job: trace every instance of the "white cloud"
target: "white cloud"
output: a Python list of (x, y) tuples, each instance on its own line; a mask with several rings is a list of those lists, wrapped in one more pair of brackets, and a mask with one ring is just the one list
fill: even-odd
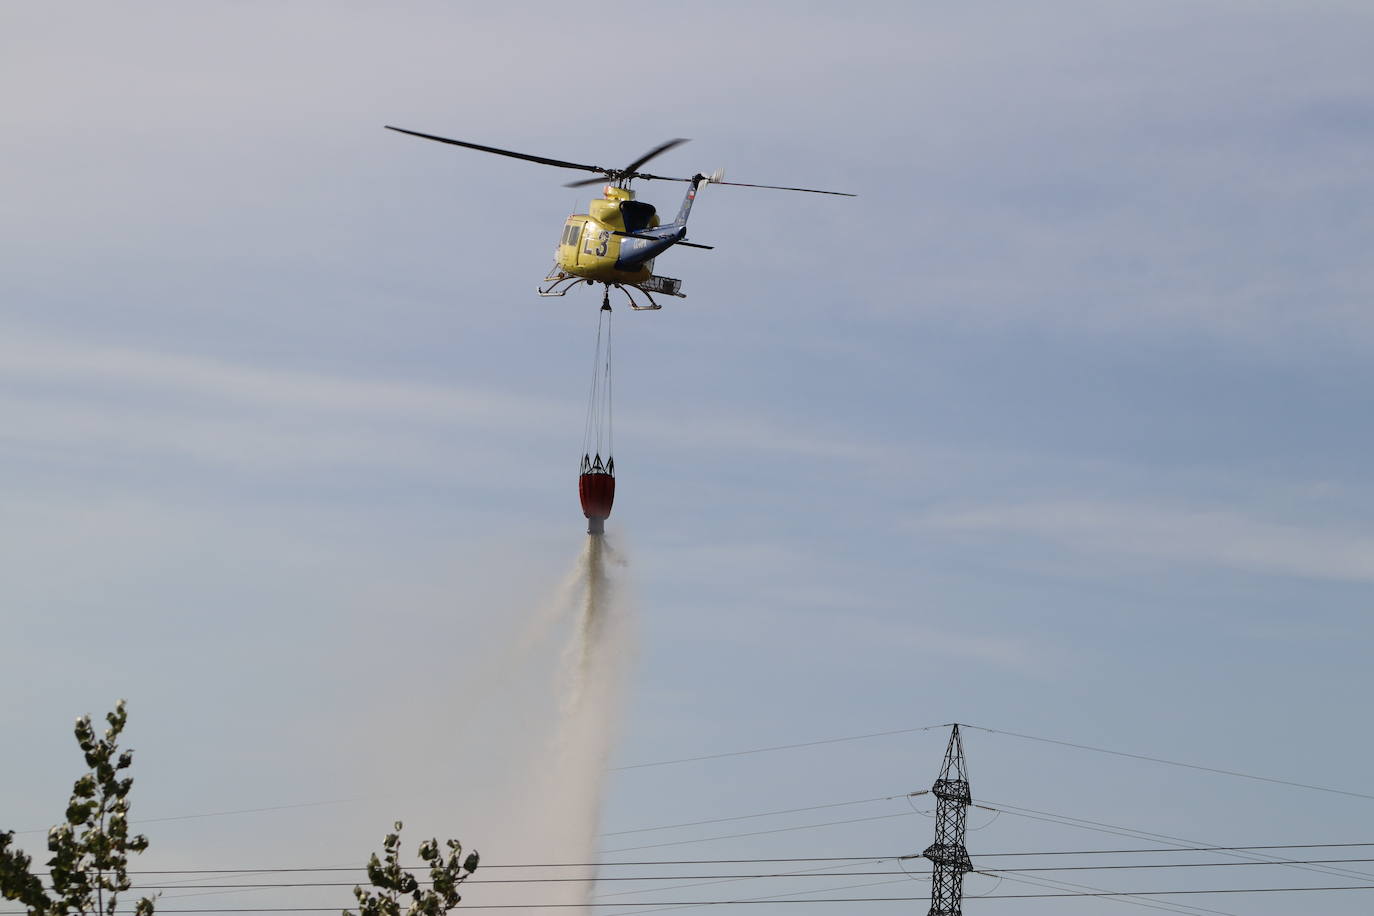
[[(486, 390), (377, 378), (359, 378), (234, 363), (214, 358), (92, 344), (0, 328), (0, 372), (37, 391), (0, 399), (7, 420), (0, 443), (31, 448), (125, 449), (160, 452), (249, 466), (283, 467), (328, 462), (431, 468), (452, 460), (432, 438), (450, 430), (490, 429), (527, 433), (564, 426), (583, 409), (579, 403)], [(622, 417), (641, 439), (674, 449), (758, 451), (877, 462), (884, 456), (881, 449), (822, 435), (810, 435), (749, 416), (714, 411), (669, 419), (650, 413)]]
[(45, 378), (62, 377), (149, 386), (179, 393), (185, 392), (254, 405), (292, 406), (319, 411), (378, 412), (448, 418), (459, 416), (518, 417), (517, 422), (538, 422), (550, 419), (556, 403), (487, 392), (464, 391), (446, 387), (376, 380), (362, 380), (300, 371), (241, 365), (202, 356), (188, 356), (86, 344), (7, 329), (0, 338), (0, 371)]
[(1374, 581), (1374, 535), (1348, 528), (1306, 526), (1258, 519), (1229, 511), (1084, 500), (1069, 500), (1015, 505), (985, 506), (927, 514), (915, 521), (916, 530), (963, 534), (979, 537), (1005, 536), (1043, 541), (1081, 554), (1139, 559), (1162, 564), (1179, 563), (1232, 569), (1263, 574), (1363, 582)]

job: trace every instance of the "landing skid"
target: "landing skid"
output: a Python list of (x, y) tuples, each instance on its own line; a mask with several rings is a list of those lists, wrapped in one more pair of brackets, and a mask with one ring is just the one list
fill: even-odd
[(541, 297), (560, 297), (566, 294), (571, 287), (581, 282), (592, 283), (593, 281), (565, 273), (555, 268), (549, 274), (537, 289), (538, 293)]
[[(610, 290), (613, 286), (626, 296), (629, 306), (634, 310), (658, 310), (663, 307), (653, 300), (648, 292), (638, 287), (627, 286), (620, 284), (604, 284), (603, 300), (600, 310), (611, 311)], [(630, 289), (636, 289), (647, 299), (649, 304), (645, 305), (640, 304), (631, 293)]]
[[(617, 288), (626, 295), (628, 303), (633, 310), (658, 310), (663, 307), (653, 300), (648, 291), (638, 287), (632, 287), (616, 284)], [(631, 293), (630, 289), (637, 289), (650, 304), (644, 305), (639, 304)], [(609, 310), (609, 285), (603, 297), (603, 309)]]
[[(644, 284), (603, 283), (604, 288), (602, 309), (610, 310), (610, 290), (613, 286), (626, 296), (629, 306), (634, 310), (658, 310), (663, 307), (653, 299), (652, 293), (656, 292), (686, 298), (679, 291), (680, 281), (669, 278), (654, 276)], [(592, 284), (599, 282), (567, 273), (555, 267), (536, 290), (541, 297), (562, 297), (574, 286), (580, 283)], [(648, 304), (641, 304), (634, 293), (639, 293)]]

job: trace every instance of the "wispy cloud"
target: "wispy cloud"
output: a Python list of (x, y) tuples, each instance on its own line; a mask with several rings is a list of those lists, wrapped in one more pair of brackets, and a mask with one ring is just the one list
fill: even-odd
[(532, 422), (548, 419), (559, 406), (554, 402), (485, 391), (477, 392), (440, 386), (375, 379), (359, 379), (309, 372), (240, 364), (199, 355), (182, 355), (91, 344), (7, 330), (0, 337), (0, 371), (40, 379), (64, 378), (143, 387), (169, 393), (191, 394), (244, 404), (299, 407), (317, 411), (372, 412), (450, 419), (464, 416)]
[[(0, 374), (28, 390), (2, 400), (7, 422), (0, 438), (11, 446), (64, 449), (78, 446), (153, 451), (259, 466), (287, 466), (339, 460), (347, 463), (433, 467), (448, 459), (435, 453), (434, 437), (447, 432), (476, 429), (527, 432), (568, 426), (568, 418), (580, 415), (581, 404), (570, 400), (528, 397), (508, 392), (376, 377), (366, 378), (237, 363), (217, 358), (93, 344), (6, 328), (0, 335)], [(782, 426), (750, 416), (716, 411), (669, 419), (652, 413), (625, 417), (643, 440), (680, 450), (738, 450), (798, 454), (825, 459), (880, 460), (881, 449)]]
[(798, 610), (795, 606), (754, 612), (750, 625), (758, 642), (769, 645), (779, 631), (803, 627), (817, 645), (824, 645), (831, 657), (859, 665), (873, 664), (878, 657), (900, 656), (963, 662), (1028, 673), (1044, 673), (1064, 662), (1068, 653), (1062, 645), (1050, 645), (1025, 634), (1001, 632), (981, 632), (975, 627), (963, 627), (941, 618), (923, 608), (898, 614), (879, 608), (867, 610), (854, 606), (863, 602), (857, 591), (847, 603), (837, 604), (820, 611)]
[(1328, 526), (1317, 527), (1264, 520), (1229, 511), (1088, 500), (1067, 500), (1010, 505), (984, 506), (928, 514), (914, 521), (917, 530), (960, 534), (983, 538), (1012, 538), (1042, 541), (1083, 555), (1114, 556), (1160, 563), (1218, 567), (1262, 574), (1363, 582), (1374, 581), (1374, 535), (1357, 529)]

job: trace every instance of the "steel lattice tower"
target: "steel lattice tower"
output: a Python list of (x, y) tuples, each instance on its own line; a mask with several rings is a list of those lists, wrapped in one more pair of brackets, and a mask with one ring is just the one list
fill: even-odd
[(958, 723), (953, 726), (939, 776), (932, 787), (932, 793), (937, 799), (935, 842), (922, 853), (933, 865), (930, 916), (961, 916), (963, 875), (972, 870), (972, 864), (964, 844), (967, 808), (972, 802)]

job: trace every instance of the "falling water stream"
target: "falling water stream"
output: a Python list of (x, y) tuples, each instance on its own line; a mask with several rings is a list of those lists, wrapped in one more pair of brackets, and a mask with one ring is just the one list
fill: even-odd
[[(627, 608), (620, 602), (609, 566), (615, 558), (604, 537), (589, 537), (579, 562), (583, 573), (580, 612), (569, 647), (571, 657), (565, 660), (565, 676), (570, 680), (558, 738), (560, 755), (571, 779), (579, 780), (580, 786), (568, 787), (581, 797), (580, 811), (574, 811), (572, 824), (581, 837), (581, 862), (595, 862), (605, 776), (622, 702), (623, 677), (630, 652)], [(594, 886), (590, 881), (583, 886), (583, 903), (590, 903)]]
[[(526, 637), (532, 639), (561, 638), (553, 687), (557, 700), (557, 717), (544, 751), (539, 754), (539, 774), (526, 801), (537, 802), (540, 810), (534, 821), (547, 862), (590, 863), (596, 860), (605, 775), (623, 702), (624, 679), (633, 655), (633, 621), (619, 574), (624, 563), (603, 535), (585, 538), (585, 546), (573, 570)], [(591, 903), (594, 868), (559, 870), (560, 877), (581, 877), (585, 882), (564, 884), (557, 894), (563, 903)]]

